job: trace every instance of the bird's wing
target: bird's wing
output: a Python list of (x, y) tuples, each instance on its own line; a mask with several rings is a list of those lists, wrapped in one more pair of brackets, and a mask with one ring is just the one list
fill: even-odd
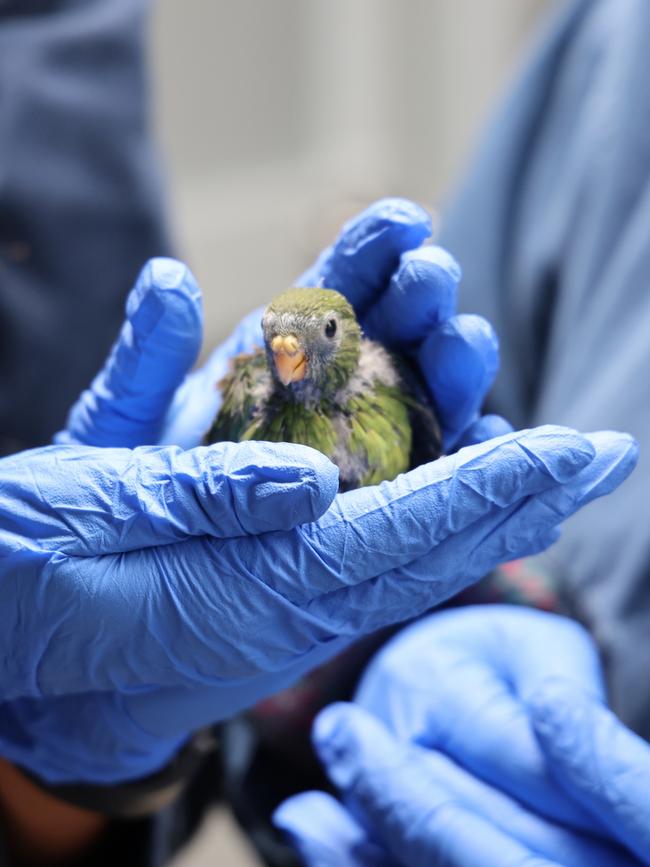
[(239, 442), (255, 417), (262, 412), (272, 390), (272, 379), (264, 350), (258, 349), (252, 353), (235, 356), (232, 360), (230, 372), (217, 384), (222, 393), (222, 404), (213, 424), (206, 437), (205, 442), (210, 443), (225, 441)]
[(441, 435), (435, 414), (428, 401), (425, 390), (416, 374), (402, 358), (393, 355), (375, 342), (363, 340), (359, 366), (347, 389), (344, 413), (348, 420), (350, 434), (346, 444), (347, 464), (345, 475), (350, 481), (349, 486), (375, 484), (420, 464), (437, 459), (441, 453)]
[(344, 412), (349, 420), (349, 437), (347, 442), (348, 486), (377, 484), (383, 481), (388, 480), (409, 469), (411, 448), (411, 429), (408, 408), (398, 387), (384, 384), (378, 381), (363, 394), (350, 395)]
[(337, 463), (341, 470), (341, 488), (352, 488), (360, 485), (375, 484), (394, 477), (409, 468), (411, 445), (411, 429), (405, 391), (401, 387), (401, 380), (392, 358), (382, 346), (369, 340), (363, 340), (357, 370), (339, 398), (348, 435), (341, 442)]

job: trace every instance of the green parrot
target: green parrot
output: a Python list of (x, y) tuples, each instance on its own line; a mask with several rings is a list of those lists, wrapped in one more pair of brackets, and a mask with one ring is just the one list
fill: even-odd
[(324, 288), (292, 288), (277, 296), (265, 310), (262, 322), (265, 347), (234, 358), (229, 372), (219, 384), (224, 401), (204, 442), (259, 440), (309, 445), (327, 455), (339, 468), (341, 491), (389, 480), (417, 464), (437, 458), (441, 452), (441, 437), (436, 418), (404, 361), (389, 353), (382, 345), (364, 337), (351, 304), (337, 291)]

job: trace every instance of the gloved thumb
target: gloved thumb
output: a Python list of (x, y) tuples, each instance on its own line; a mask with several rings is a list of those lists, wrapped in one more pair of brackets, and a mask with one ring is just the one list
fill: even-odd
[(621, 723), (614, 714), (597, 699), (568, 679), (557, 677), (545, 681), (527, 701), (533, 729), (548, 762), (551, 772), (567, 792), (601, 821), (613, 835), (637, 855), (643, 863), (650, 863), (650, 802), (648, 798), (648, 781), (650, 777), (650, 746)]
[[(239, 444), (225, 443), (184, 451), (176, 447), (143, 447), (133, 450), (54, 446), (29, 453), (30, 472), (26, 474), (24, 456), (19, 454), (3, 460), (3, 484), (0, 493), (0, 512), (6, 516), (4, 529), (7, 535), (25, 533), (25, 526), (46, 552), (55, 551), (72, 556), (90, 556), (120, 553), (182, 541), (191, 536), (227, 538), (291, 529), (298, 525), (316, 520), (329, 506), (338, 489), (338, 470), (325, 456), (306, 446), (252, 442)], [(53, 516), (45, 522), (42, 517), (44, 513)], [(33, 479), (45, 480), (34, 486)]]
[(186, 266), (172, 259), (158, 258), (149, 261), (142, 270), (126, 302), (126, 320), (103, 368), (70, 411), (66, 428), (55, 436), (55, 442), (63, 444), (77, 443), (95, 446), (129, 447), (157, 443), (166, 413), (176, 390), (197, 358), (202, 342), (203, 318), (201, 294), (192, 274)]

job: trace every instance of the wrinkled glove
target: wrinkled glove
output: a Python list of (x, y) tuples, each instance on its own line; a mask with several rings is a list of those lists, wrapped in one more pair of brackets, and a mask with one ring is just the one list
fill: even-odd
[[(376, 203), (345, 226), (336, 242), (296, 281), (298, 285), (324, 285), (342, 292), (351, 301), (368, 335), (412, 356), (419, 365), (441, 421), (445, 450), (500, 435), (512, 429), (500, 416), (480, 417), (480, 408), (498, 368), (498, 341), (491, 326), (479, 316), (454, 315), (460, 270), (451, 256), (439, 247), (419, 247), (431, 231), (431, 218), (421, 207), (401, 199), (387, 199)], [(261, 344), (261, 310), (248, 315), (225, 343), (215, 350), (203, 367), (187, 375), (200, 350), (202, 338), (202, 308), (200, 292), (189, 270), (172, 260), (152, 260), (143, 271), (127, 302), (127, 321), (104, 368), (71, 411), (65, 431), (56, 436), (58, 442), (112, 447), (162, 443), (190, 447), (198, 445), (217, 413), (222, 398), (215, 386), (227, 371), (231, 357)]]
[[(443, 251), (432, 249), (413, 252), (430, 232), (430, 219), (422, 209), (405, 201), (387, 200), (376, 205), (348, 224), (337, 241), (297, 283), (326, 283), (346, 292), (352, 300), (368, 309), (368, 321), (383, 319), (373, 309), (384, 310), (386, 340), (423, 360), (423, 373), (435, 398), (448, 442), (474, 442), (509, 430), (503, 419), (479, 417), (479, 408), (498, 365), (497, 339), (489, 325), (478, 317), (454, 316), (458, 267)], [(187, 447), (197, 444), (214, 417), (221, 397), (214, 384), (223, 376), (233, 355), (250, 349), (261, 340), (259, 310), (249, 316), (199, 371), (186, 375), (199, 353), (202, 336), (202, 304), (199, 290), (189, 270), (172, 260), (152, 260), (144, 269), (127, 302), (125, 325), (103, 370), (71, 411), (67, 429), (57, 436), (58, 442), (113, 447), (172, 442)], [(4, 704), (1, 749), (9, 756), (51, 781), (114, 781), (145, 773), (166, 761), (176, 743), (144, 732), (130, 718), (120, 692), (111, 695), (77, 692), (71, 697), (30, 699)], [(318, 661), (318, 654), (312, 653), (279, 676), (262, 673), (255, 684), (238, 684), (233, 699), (192, 688), (178, 694), (150, 686), (146, 692), (152, 715), (175, 713), (169, 730), (180, 737), (204, 721), (217, 719), (294, 679)], [(276, 449), (277, 462), (287, 459), (285, 451)], [(323, 659), (334, 653), (334, 647), (322, 650)], [(273, 458), (267, 450), (260, 466)], [(256, 651), (263, 657), (263, 639)], [(403, 307), (407, 314), (398, 319)]]
[(389, 483), (340, 494), (319, 521), (303, 523), (323, 512), (337, 489), (337, 471), (324, 457), (302, 446), (227, 443), (183, 452), (175, 448), (107, 449), (53, 447), (17, 455), (0, 462), (0, 651), (2, 700), (68, 696), (67, 713), (40, 701), (17, 705), (3, 705), (2, 753), (51, 781), (126, 779), (158, 768), (191, 730), (224, 717), (289, 684), (363, 634), (419, 614), (481, 577), (499, 562), (548, 545), (556, 536), (556, 525), (592, 496), (614, 488), (631, 469), (636, 451), (623, 435), (586, 438), (565, 429), (548, 427), (488, 441), (419, 468)]
[[(28, 663), (42, 696), (3, 705), (2, 752), (51, 781), (128, 779), (158, 768), (190, 730), (220, 718), (290, 683), (364, 632), (428, 607), (455, 589), (443, 586), (454, 571), (460, 588), (521, 548), (529, 552), (552, 542), (555, 531), (547, 532), (577, 503), (563, 498), (552, 516), (544, 499), (524, 499), (543, 487), (558, 494), (560, 485), (588, 461), (592, 447), (572, 433), (548, 431), (464, 455), (460, 476), (451, 463), (435, 465), (390, 485), (338, 500), (326, 527), (312, 527), (313, 537), (261, 537), (252, 549), (244, 542), (226, 545), (228, 564), (219, 572), (211, 538), (187, 540), (189, 548), (137, 551), (93, 564), (96, 574), (105, 567), (112, 579), (100, 578), (99, 589), (80, 570), (58, 583), (68, 591), (69, 608), (26, 645), (51, 656), (50, 683), (42, 690), (41, 662)], [(105, 368), (73, 410), (60, 442), (127, 446), (169, 440), (188, 446), (196, 443), (212, 419), (219, 399), (213, 383), (224, 373), (231, 355), (249, 348), (259, 336), (259, 313), (250, 318), (200, 371), (185, 377), (201, 345), (201, 301), (193, 278), (183, 266), (168, 260), (154, 260), (144, 271), (127, 304), (127, 321)], [(430, 330), (402, 335), (405, 349), (436, 358), (436, 368), (423, 367), (449, 442), (468, 441), (505, 429), (502, 419), (480, 419), (477, 411), (497, 364), (496, 340), (488, 325), (474, 317), (451, 317), (458, 273), (442, 253), (444, 268), (424, 257), (422, 266), (403, 252), (418, 245), (430, 230), (425, 213), (408, 203), (390, 201), (379, 204), (351, 223), (303, 282), (320, 280), (355, 293), (357, 303), (373, 306), (389, 305), (391, 329), (401, 302), (415, 311), (408, 323), (429, 322)], [(424, 566), (430, 548), (424, 528), (409, 529), (418, 519), (430, 525), (443, 569), (437, 575)], [(252, 467), (287, 462), (283, 447), (272, 446), (250, 463)], [(102, 493), (103, 480), (97, 477), (93, 496), (108, 503), (107, 524), (120, 500)], [(77, 516), (79, 537), (91, 530), (86, 499)], [(401, 579), (394, 551), (399, 555), (418, 591), (414, 594)], [(524, 527), (527, 508), (539, 509), (541, 522)], [(317, 597), (326, 610), (323, 622), (310, 611)], [(85, 621), (78, 640), (66, 617)], [(46, 604), (45, 593), (37, 606), (27, 605), (35, 620)], [(322, 464), (319, 491), (328, 490), (329, 477)], [(299, 585), (284, 598), (275, 591), (276, 586)], [(92, 530), (100, 553), (105, 529)], [(314, 586), (308, 585), (310, 561), (315, 561)], [(66, 490), (64, 499), (73, 504), (79, 492)], [(462, 374), (456, 392), (444, 386)], [(366, 578), (386, 572), (371, 588)], [(52, 629), (61, 646), (47, 644)], [(374, 539), (390, 523), (380, 546)], [(204, 607), (199, 602), (209, 574)], [(167, 538), (149, 540), (152, 550)], [(75, 592), (76, 582), (93, 598)], [(230, 662), (220, 666), (224, 647)], [(151, 649), (152, 672), (144, 651)], [(176, 582), (192, 597), (185, 600)], [(433, 575), (438, 586), (426, 589)], [(522, 517), (511, 504), (523, 506)], [(65, 675), (78, 675), (71, 685)]]
[(378, 654), (364, 676), (357, 697), (358, 705), (337, 705), (325, 710), (314, 725), (314, 742), (330, 776), (342, 792), (346, 807), (323, 793), (310, 793), (287, 801), (277, 813), (277, 823), (288, 832), (308, 865), (418, 865), (444, 862), (455, 865), (527, 865), (531, 863), (603, 867), (650, 863), (650, 811), (646, 792), (650, 770), (650, 746), (629, 731), (602, 705), (603, 687), (598, 655), (588, 634), (574, 622), (552, 615), (500, 605), (447, 612), (429, 617), (402, 632)]

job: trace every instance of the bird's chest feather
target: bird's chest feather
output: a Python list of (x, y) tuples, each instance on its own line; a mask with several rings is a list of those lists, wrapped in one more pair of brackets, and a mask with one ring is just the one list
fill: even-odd
[(310, 446), (329, 456), (336, 450), (338, 439), (334, 423), (326, 405), (319, 405), (308, 407), (298, 403), (275, 401), (271, 399), (268, 404), (242, 435), (242, 439), (266, 440), (272, 442), (288, 442)]
[(340, 469), (340, 490), (347, 490), (367, 484), (375, 484), (394, 477), (409, 468), (411, 444), (411, 431), (408, 411), (396, 389), (382, 388), (375, 392), (363, 395), (341, 395), (339, 400), (326, 401), (310, 406), (295, 402), (271, 401), (244, 432), (242, 439), (266, 440), (273, 442), (289, 442), (311, 446), (329, 457)]

